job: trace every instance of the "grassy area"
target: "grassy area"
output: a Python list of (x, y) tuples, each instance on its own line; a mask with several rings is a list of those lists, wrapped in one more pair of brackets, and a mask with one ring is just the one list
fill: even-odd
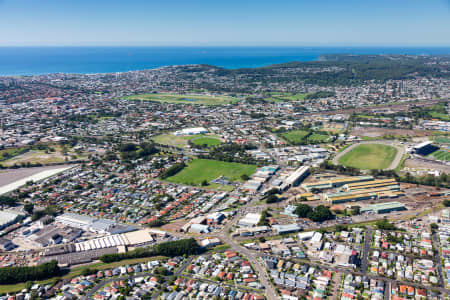
[[(155, 256), (157, 257), (129, 259), (117, 262), (110, 263), (106, 263), (100, 262), (72, 269), (66, 274), (60, 277), (56, 277), (41, 281), (35, 282), (43, 285), (52, 283), (59, 279), (66, 279), (78, 276), (82, 274), (84, 270), (89, 268), (92, 269), (102, 270), (116, 268), (116, 267), (129, 264), (129, 265), (146, 262), (153, 260), (162, 259), (166, 258), (162, 256)], [(25, 288), (25, 283), (21, 283), (17, 284), (5, 285), (0, 285), (0, 294), (12, 293), (20, 291)]]
[(444, 121), (450, 121), (450, 116), (447, 114), (439, 112), (431, 112), (430, 115), (432, 118), (438, 119)]
[(214, 135), (207, 135), (199, 134), (201, 135), (180, 136), (176, 136), (170, 133), (163, 134), (153, 137), (152, 140), (158, 144), (172, 146), (176, 147), (183, 148), (187, 145), (190, 139), (193, 143), (199, 144), (203, 144), (205, 143), (209, 146), (213, 146), (217, 145), (221, 143), (220, 139)]
[(11, 148), (0, 150), (0, 161), (4, 161), (12, 158), (19, 155), (24, 153), (28, 151), (30, 149), (27, 147), (17, 147), (15, 148)]
[(366, 170), (371, 169), (384, 169), (388, 167), (391, 163), (395, 157), (397, 153), (397, 149), (395, 147), (379, 144), (363, 144), (356, 147), (344, 155), (338, 160), (340, 164)]
[(280, 134), (280, 136), (288, 142), (292, 144), (306, 144), (310, 143), (312, 144), (321, 143), (325, 143), (330, 141), (331, 136), (327, 135), (328, 134), (315, 133), (314, 131), (302, 130), (294, 130), (286, 132)]
[(365, 136), (361, 136), (361, 140), (366, 141), (371, 141), (380, 139), (380, 137), (375, 137)]
[(405, 162), (409, 155), (408, 154), (404, 154), (402, 157), (400, 162), (396, 168), (395, 171), (397, 173), (402, 169), (403, 169)]
[(198, 145), (205, 145), (209, 147), (217, 146), (217, 145), (221, 144), (221, 141), (215, 137), (203, 136), (202, 137), (194, 138), (191, 139), (192, 143)]
[(71, 147), (58, 144), (50, 144), (47, 149), (41, 149), (37, 146), (8, 149), (10, 156), (6, 159), (0, 160), (4, 166), (10, 167), (14, 165), (31, 164), (37, 164), (39, 163), (45, 165), (51, 164), (62, 163), (72, 160), (82, 160), (86, 158), (86, 154), (81, 153), (77, 153), (73, 151)]
[(445, 161), (450, 161), (450, 151), (442, 150), (437, 150), (431, 154), (435, 159)]
[(435, 138), (434, 136), (434, 141), (438, 143), (445, 144), (450, 144), (450, 137), (442, 136), (436, 136)]
[[(241, 181), (241, 176), (244, 174), (250, 176), (256, 171), (256, 165), (248, 165), (239, 163), (218, 161), (205, 159), (194, 159), (181, 171), (173, 176), (167, 178), (166, 180), (170, 182), (191, 185), (200, 185), (205, 180), (208, 182), (223, 175), (231, 181)], [(219, 185), (211, 184), (207, 187), (216, 188), (222, 187)]]
[(308, 137), (307, 140), (308, 142), (315, 143), (325, 143), (329, 141), (330, 140), (330, 136), (322, 134), (313, 133), (313, 134)]
[(291, 143), (299, 143), (303, 141), (303, 138), (309, 134), (309, 132), (304, 130), (294, 130), (292, 131), (286, 132), (281, 134), (281, 138), (282, 137), (286, 140)]
[(295, 94), (278, 92), (271, 92), (273, 93), (269, 93), (269, 97), (265, 99), (266, 101), (271, 102), (282, 102), (299, 101), (303, 101), (305, 98), (307, 94), (303, 93), (299, 93)]
[(129, 96), (124, 99), (131, 100), (135, 100), (152, 101), (168, 103), (188, 104), (207, 105), (221, 105), (237, 103), (241, 100), (233, 97), (225, 96), (213, 96), (193, 94), (180, 94), (162, 93), (157, 94), (144, 94)]

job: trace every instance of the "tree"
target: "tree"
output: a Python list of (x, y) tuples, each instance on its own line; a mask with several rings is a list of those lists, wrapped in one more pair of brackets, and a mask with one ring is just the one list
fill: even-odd
[(242, 180), (245, 181), (249, 180), (249, 176), (246, 174), (242, 174), (241, 177)]
[(378, 229), (385, 230), (394, 230), (397, 228), (385, 218), (382, 220), (380, 220), (376, 222), (376, 225)]
[(269, 203), (274, 203), (278, 202), (278, 197), (276, 195), (272, 194), (268, 196), (267, 195), (266, 202), (266, 203), (271, 204)]
[(440, 227), (435, 223), (431, 223), (430, 226), (431, 231), (434, 232)]
[(360, 206), (356, 206), (352, 208), (351, 213), (353, 215), (359, 215), (360, 213)]
[(12, 206), (16, 205), (16, 200), (14, 198), (7, 196), (1, 195), (0, 198), (0, 205)]
[(296, 207), (295, 212), (295, 213), (298, 217), (303, 218), (309, 217), (308, 216), (309, 214), (313, 212), (313, 210), (309, 205), (305, 204), (300, 204)]
[(444, 206), (446, 207), (450, 207), (450, 199), (447, 199), (443, 201)]
[(33, 212), (34, 208), (34, 204), (33, 203), (29, 203), (29, 202), (25, 204), (24, 205), (24, 209), (27, 213), (31, 215)]
[(327, 207), (323, 205), (318, 205), (318, 206), (314, 208), (313, 212), (312, 212), (308, 214), (308, 218), (315, 222), (321, 222), (332, 219), (334, 216), (330, 210), (329, 207)]

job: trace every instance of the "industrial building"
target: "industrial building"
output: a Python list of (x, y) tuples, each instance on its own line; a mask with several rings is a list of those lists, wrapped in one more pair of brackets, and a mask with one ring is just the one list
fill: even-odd
[(0, 229), (3, 229), (7, 227), (20, 221), (24, 216), (22, 213), (11, 210), (2, 210), (4, 211), (0, 211)]
[(286, 190), (290, 188), (290, 187), (297, 186), (310, 174), (310, 167), (308, 166), (302, 166), (289, 175), (281, 186), (280, 189), (282, 190)]
[(177, 131), (174, 132), (174, 135), (177, 136), (195, 135), (199, 134), (203, 134), (208, 133), (208, 130), (202, 127), (198, 127), (194, 128), (187, 128)]
[(250, 192), (255, 193), (261, 188), (262, 184), (262, 182), (254, 180), (249, 180), (242, 186), (242, 190), (244, 190)]
[(361, 190), (365, 189), (380, 188), (388, 186), (393, 186), (398, 185), (395, 179), (391, 178), (392, 179), (384, 179), (368, 181), (368, 182), (351, 183), (344, 185), (344, 189), (348, 191)]
[(317, 190), (321, 190), (334, 188), (341, 187), (347, 184), (358, 183), (367, 181), (371, 181), (373, 180), (373, 176), (355, 176), (351, 177), (341, 177), (333, 179), (325, 180), (320, 181), (311, 183), (305, 183), (301, 185), (301, 187), (308, 191)]
[(208, 225), (198, 224), (192, 224), (189, 229), (189, 232), (194, 233), (209, 233), (210, 231), (210, 227)]
[(439, 149), (440, 148), (434, 145), (433, 145), (431, 141), (427, 141), (423, 142), (414, 146), (413, 149), (414, 153), (425, 156)]
[(261, 217), (261, 214), (255, 213), (249, 213), (237, 223), (239, 224), (237, 225), (244, 227), (253, 227), (257, 225)]
[(137, 229), (135, 226), (131, 226), (120, 224), (114, 221), (105, 219), (99, 219), (87, 216), (79, 215), (71, 213), (65, 213), (56, 217), (55, 220), (57, 222), (64, 225), (81, 229), (87, 231), (104, 234), (106, 233), (111, 234), (118, 234), (136, 230)]
[(286, 234), (298, 232), (302, 230), (302, 228), (299, 224), (295, 223), (291, 224), (283, 225), (273, 225), (272, 227), (273, 231), (277, 233), (278, 234)]
[(344, 191), (333, 193), (329, 193), (325, 195), (325, 199), (331, 204), (336, 204), (348, 202), (353, 202), (358, 201), (379, 199), (388, 198), (396, 198), (403, 194), (400, 190), (400, 185), (393, 179), (384, 179), (382, 180), (376, 180), (366, 181), (362, 183), (349, 183), (344, 186)]
[(361, 208), (361, 213), (373, 212), (374, 213), (380, 214), (389, 213), (395, 211), (402, 211), (407, 210), (405, 206), (402, 203), (398, 202), (389, 202), (385, 203), (380, 203), (367, 206), (368, 207)]
[(143, 246), (150, 244), (154, 242), (154, 238), (152, 236), (152, 231), (148, 229), (108, 236), (94, 239), (83, 242), (77, 243), (75, 245), (75, 251), (78, 252), (85, 251), (94, 250), (113, 247), (124, 246), (130, 247)]

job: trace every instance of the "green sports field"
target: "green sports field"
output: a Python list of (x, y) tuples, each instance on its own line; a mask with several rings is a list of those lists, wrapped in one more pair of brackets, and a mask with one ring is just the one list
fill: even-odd
[(308, 142), (315, 143), (325, 143), (329, 141), (330, 140), (330, 136), (322, 134), (313, 133), (313, 134), (308, 137), (307, 140)]
[(201, 136), (203, 137), (194, 138), (190, 139), (191, 142), (196, 145), (205, 145), (208, 147), (212, 147), (221, 144), (221, 142), (218, 138), (206, 136)]
[(152, 101), (168, 103), (188, 104), (207, 105), (219, 105), (232, 104), (240, 101), (240, 99), (232, 97), (226, 96), (214, 96), (191, 94), (182, 94), (160, 93), (155, 94), (143, 94), (130, 96), (123, 98), (129, 100), (135, 100)]
[(450, 135), (449, 137), (443, 136), (436, 136), (435, 138), (434, 136), (434, 141), (438, 143), (445, 144), (450, 144)]
[(269, 102), (276, 102), (274, 103), (281, 102), (299, 101), (303, 101), (305, 98), (307, 94), (301, 93), (296, 94), (286, 93), (276, 92), (268, 93), (269, 97), (264, 99)]
[(309, 132), (304, 130), (294, 130), (280, 134), (286, 140), (291, 143), (298, 143), (302, 142), (305, 136), (309, 134)]
[[(224, 176), (231, 181), (241, 181), (241, 175), (245, 174), (251, 176), (255, 171), (257, 166), (231, 162), (227, 162), (204, 159), (195, 159), (188, 163), (186, 167), (178, 173), (173, 176), (167, 178), (166, 180), (170, 182), (189, 185), (200, 185), (205, 180), (208, 182), (221, 176)], [(208, 188), (217, 188), (222, 186), (215, 184), (210, 184)]]
[(389, 167), (395, 157), (397, 153), (397, 149), (391, 146), (379, 144), (361, 144), (342, 156), (339, 160), (339, 163), (343, 165), (365, 170), (374, 169), (384, 169)]
[(444, 161), (450, 161), (450, 151), (442, 150), (438, 150), (434, 152), (430, 155), (432, 156), (436, 159)]

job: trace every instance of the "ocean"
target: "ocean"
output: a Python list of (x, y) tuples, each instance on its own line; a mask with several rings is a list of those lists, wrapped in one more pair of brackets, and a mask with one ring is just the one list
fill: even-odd
[(148, 69), (171, 65), (196, 64), (208, 64), (231, 69), (257, 67), (293, 61), (309, 61), (316, 60), (322, 54), (412, 54), (417, 55), (426, 54), (433, 55), (450, 54), (450, 48), (412, 48), (374, 47), (0, 47), (0, 75), (5, 76), (49, 74), (50, 73), (80, 73), (85, 74), (119, 72)]

